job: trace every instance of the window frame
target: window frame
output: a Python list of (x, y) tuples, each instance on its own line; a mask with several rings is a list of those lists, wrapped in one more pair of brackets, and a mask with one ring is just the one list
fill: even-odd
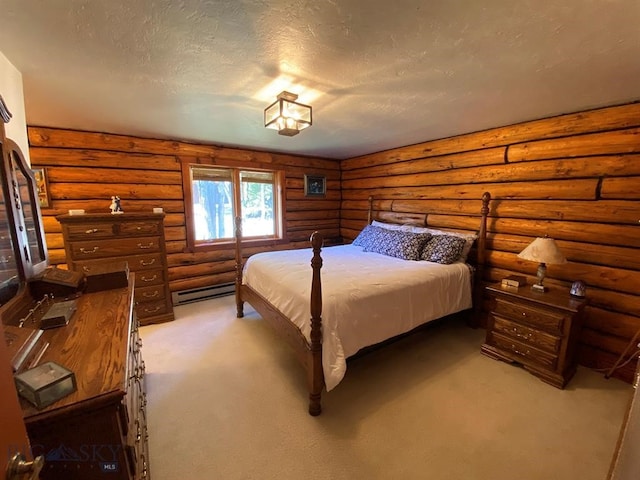
[[(204, 161), (199, 158), (182, 158), (181, 163), (183, 186), (186, 238), (186, 246), (185, 251), (190, 252), (207, 251), (232, 248), (236, 244), (235, 231), (235, 219), (238, 213), (237, 206), (241, 206), (241, 171), (269, 172), (274, 174), (274, 206), (275, 234), (267, 236), (253, 236), (249, 238), (242, 238), (241, 242), (243, 246), (261, 246), (276, 245), (288, 242), (285, 215), (286, 209), (285, 200), (286, 176), (284, 170), (276, 168), (272, 165), (250, 164), (243, 162), (219, 162), (214, 160)], [(193, 202), (192, 167), (200, 167), (216, 169), (231, 169), (234, 210), (234, 234), (232, 238), (212, 241), (206, 241), (196, 240)]]

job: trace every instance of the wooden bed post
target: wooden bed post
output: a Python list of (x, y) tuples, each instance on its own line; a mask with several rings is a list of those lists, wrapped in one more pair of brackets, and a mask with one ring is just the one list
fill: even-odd
[(321, 413), (321, 394), (324, 383), (322, 360), (322, 330), (321, 321), (322, 307), (321, 270), (323, 262), (320, 253), (323, 242), (323, 236), (317, 231), (311, 235), (311, 242), (313, 250), (313, 256), (311, 262), (313, 272), (312, 281), (310, 306), (311, 320), (310, 345), (310, 364), (307, 369), (309, 393), (309, 415), (316, 416)]
[(477, 263), (474, 282), (473, 309), (473, 314), (471, 320), (471, 324), (474, 328), (479, 326), (482, 312), (482, 304), (484, 296), (483, 294), (484, 268), (486, 260), (486, 247), (487, 225), (487, 219), (489, 212), (489, 205), (491, 198), (490, 192), (485, 192), (482, 197), (481, 220), (480, 229), (478, 233), (477, 250)]
[(368, 199), (368, 222), (369, 226), (372, 222), (373, 208), (373, 196), (369, 196)]
[(243, 302), (241, 293), (243, 268), (241, 248), (242, 228), (242, 222), (241, 217), (236, 217), (235, 220), (235, 266), (236, 270), (235, 289), (235, 294), (237, 310), (237, 318), (241, 318), (244, 316), (243, 309)]

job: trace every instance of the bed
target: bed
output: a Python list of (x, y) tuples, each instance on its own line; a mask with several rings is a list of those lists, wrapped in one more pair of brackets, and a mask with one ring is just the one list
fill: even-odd
[[(236, 301), (238, 318), (244, 316), (244, 301), (248, 303), (289, 342), (306, 371), (309, 394), (309, 413), (314, 416), (321, 414), (321, 389), (332, 390), (346, 374), (347, 359), (362, 349), (401, 335), (431, 321), (459, 312), (469, 311), (473, 320), (481, 301), (480, 281), (485, 260), (486, 225), (489, 209), (490, 193), (484, 193), (481, 203), (479, 227), (476, 234), (429, 229), (426, 214), (406, 214), (394, 212), (373, 212), (373, 200), (369, 199), (368, 224), (351, 244), (322, 248), (323, 238), (317, 231), (311, 237), (311, 248), (268, 252), (253, 255), (243, 264), (240, 220), (236, 218)], [(450, 259), (442, 261), (442, 242)], [(455, 243), (455, 253), (451, 255), (449, 242)], [(476, 255), (468, 256), (473, 243)]]

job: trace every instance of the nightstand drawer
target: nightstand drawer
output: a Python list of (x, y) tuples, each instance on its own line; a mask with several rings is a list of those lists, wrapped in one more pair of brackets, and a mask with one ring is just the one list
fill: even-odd
[(489, 336), (489, 344), (493, 345), (501, 350), (515, 361), (526, 364), (535, 364), (550, 369), (555, 369), (558, 357), (549, 353), (495, 332), (492, 332)]
[(496, 298), (494, 312), (506, 318), (511, 319), (519, 323), (524, 323), (537, 328), (542, 328), (548, 331), (561, 333), (566, 317), (561, 312), (541, 309), (533, 307), (523, 303), (518, 304), (512, 303), (502, 298)]
[(553, 353), (558, 353), (561, 343), (561, 338), (508, 320), (498, 316), (494, 316), (494, 330), (507, 335), (516, 340), (524, 342)]

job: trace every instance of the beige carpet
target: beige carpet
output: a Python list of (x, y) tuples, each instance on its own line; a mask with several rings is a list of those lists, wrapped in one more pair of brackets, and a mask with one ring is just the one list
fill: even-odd
[(336, 389), (323, 395), (323, 414), (316, 418), (308, 416), (304, 375), (289, 349), (248, 305), (245, 319), (236, 319), (233, 296), (176, 307), (176, 322), (141, 328), (147, 372), (148, 412), (151, 477), (155, 480), (202, 479), (378, 479), (605, 480), (630, 392), (631, 386), (581, 367), (565, 391), (553, 388), (519, 368), (480, 355), (484, 331), (470, 329), (457, 321), (442, 323), (359, 358), (349, 365), (346, 377)]

